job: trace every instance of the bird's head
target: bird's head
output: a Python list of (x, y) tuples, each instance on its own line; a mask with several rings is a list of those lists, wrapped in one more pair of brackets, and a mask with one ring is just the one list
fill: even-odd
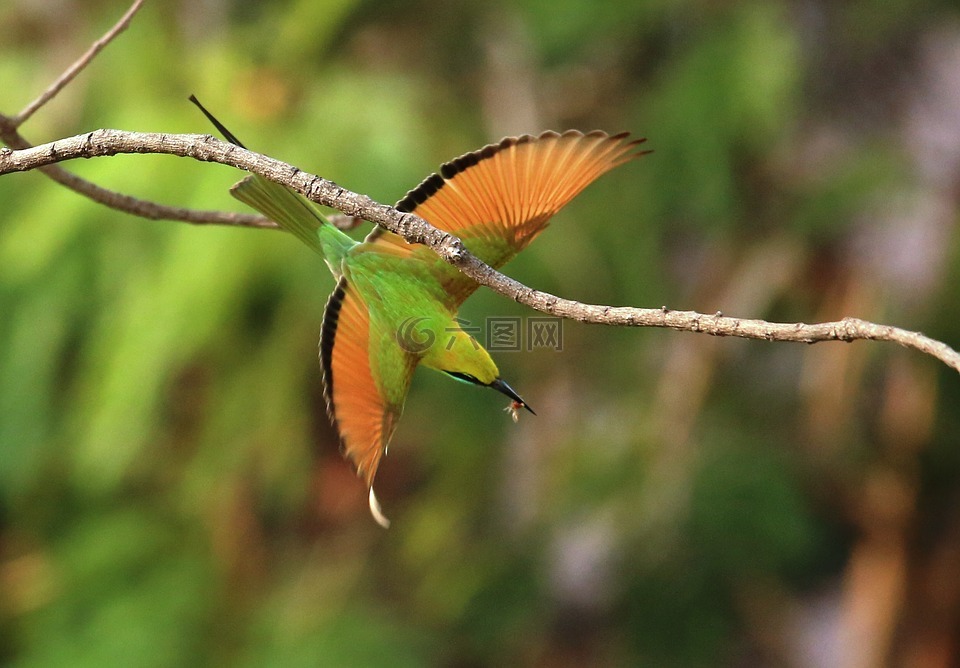
[(499, 370), (488, 352), (469, 334), (459, 327), (449, 327), (445, 331), (443, 339), (438, 338), (437, 342), (427, 351), (421, 361), (423, 365), (439, 370), (460, 381), (494, 389), (511, 398), (511, 409), (525, 408), (533, 414), (535, 413), (512, 387), (500, 378)]
[(536, 415), (535, 411), (531, 408), (519, 394), (507, 383), (498, 377), (487, 383), (482, 382), (476, 377), (464, 372), (445, 370), (445, 373), (458, 380), (469, 383), (489, 387), (498, 391), (510, 398), (512, 403), (507, 410), (511, 411), (516, 422), (516, 411), (520, 408), (525, 408), (532, 414)]

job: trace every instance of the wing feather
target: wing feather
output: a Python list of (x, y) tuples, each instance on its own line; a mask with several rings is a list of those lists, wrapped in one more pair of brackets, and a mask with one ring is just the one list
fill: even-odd
[[(381, 344), (379, 333), (372, 331), (369, 313), (365, 304), (346, 278), (341, 278), (326, 305), (320, 341), (320, 355), (324, 378), (324, 393), (329, 417), (339, 434), (344, 454), (352, 463), (371, 491), (371, 509), (381, 524), (386, 520), (378, 510), (372, 488), (380, 461), (384, 455), (402, 411), (402, 405), (386, 400), (373, 363), (373, 354), (390, 354)], [(400, 379), (405, 385), (394, 393), (404, 397), (415, 365), (400, 361), (406, 377)], [(393, 346), (397, 355), (403, 356), (399, 346)]]
[[(439, 229), (456, 234), (476, 256), (496, 268), (501, 266), (528, 245), (546, 226), (553, 215), (602, 174), (645, 153), (636, 149), (644, 140), (629, 140), (627, 133), (611, 135), (598, 131), (587, 133), (568, 131), (563, 133), (546, 132), (536, 137), (528, 135), (506, 139), (461, 156), (442, 165), (439, 172), (430, 176), (397, 203), (398, 210), (416, 213)], [(451, 295), (451, 305), (456, 306), (476, 288), (474, 283), (432, 255), (428, 249), (410, 246), (398, 236), (377, 227), (367, 238), (367, 243), (393, 253), (400, 251), (436, 265), (436, 276)]]

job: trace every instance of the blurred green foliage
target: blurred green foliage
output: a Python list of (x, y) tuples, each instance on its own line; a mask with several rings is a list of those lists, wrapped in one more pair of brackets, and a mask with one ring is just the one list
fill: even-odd
[[(812, 665), (828, 638), (803, 632), (810, 618), (849, 620), (850, 602), (862, 593), (849, 575), (881, 534), (909, 566), (880, 657), (901, 658), (931, 637), (914, 618), (940, 574), (932, 565), (960, 536), (959, 379), (933, 361), (883, 344), (792, 346), (563, 323), (563, 352), (541, 349), (497, 355), (502, 372), (539, 411), (512, 425), (498, 398), (420, 371), (377, 484), (393, 528), (385, 533), (368, 518), (362, 485), (342, 459), (324, 413), (316, 341), (331, 279), (323, 263), (281, 233), (144, 221), (106, 210), (31, 172), (0, 177), (0, 663), (20, 666)], [(921, 135), (939, 94), (937, 48), (960, 43), (954, 2), (593, 2), (578, 0), (471, 3), (213, 0), (202, 3), (149, 3), (127, 31), (22, 130), (35, 143), (107, 126), (146, 131), (209, 132), (206, 122), (185, 99), (194, 92), (250, 146), (385, 202), (394, 202), (443, 161), (509, 134), (574, 127), (646, 134), (654, 154), (608, 174), (558, 215), (550, 231), (506, 270), (529, 285), (579, 300), (810, 321), (853, 315), (924, 330), (957, 344), (956, 172), (933, 180)], [(52, 14), (25, 0), (0, 5), (0, 112), (15, 114), (125, 11), (125, 1), (63, 1)], [(122, 156), (66, 166), (105, 187), (172, 205), (237, 209), (226, 190), (239, 175), (224, 167), (159, 156)], [(465, 319), (537, 315), (482, 290), (463, 309)], [(960, 618), (955, 594), (930, 627)], [(960, 165), (949, 131), (931, 144)], [(960, 120), (960, 103), (942, 113)]]

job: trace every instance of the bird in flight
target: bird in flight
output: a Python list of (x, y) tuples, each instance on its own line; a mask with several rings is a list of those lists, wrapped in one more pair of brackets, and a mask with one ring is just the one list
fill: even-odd
[[(319, 346), (328, 416), (338, 432), (343, 452), (367, 485), (370, 510), (377, 523), (389, 527), (373, 488), (374, 478), (399, 420), (414, 370), (421, 365), (440, 371), (459, 381), (495, 389), (511, 399), (509, 409), (516, 420), (518, 408), (532, 409), (502, 378), (490, 354), (462, 327), (457, 315), (460, 305), (479, 285), (425, 246), (408, 244), (403, 238), (378, 226), (359, 243), (328, 222), (311, 202), (289, 188), (252, 174), (231, 187), (231, 194), (277, 223), (321, 256), (338, 282), (325, 307)], [(395, 204), (398, 210), (419, 216), (437, 228), (459, 237), (469, 251), (492, 268), (499, 268), (527, 246), (546, 227), (551, 217), (602, 174), (646, 153), (637, 149), (644, 139), (630, 140), (627, 133), (612, 135), (599, 131), (584, 133), (574, 130), (507, 138), (447, 162)], [(192, 96), (192, 100), (229, 142), (244, 145)]]

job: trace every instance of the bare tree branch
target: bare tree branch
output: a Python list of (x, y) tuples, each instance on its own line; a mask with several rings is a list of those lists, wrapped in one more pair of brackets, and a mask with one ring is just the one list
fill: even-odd
[(16, 116), (9, 119), (13, 128), (17, 128), (53, 98), (83, 70), (93, 59), (100, 52), (122, 32), (126, 29), (143, 4), (144, 0), (135, 0), (127, 11), (116, 24), (99, 39), (92, 44), (90, 48), (53, 82), (43, 93), (30, 103)]
[(931, 355), (960, 373), (960, 354), (945, 344), (920, 333), (852, 318), (817, 324), (779, 323), (686, 311), (676, 311), (663, 307), (655, 309), (584, 304), (532, 289), (496, 271), (469, 253), (457, 237), (434, 227), (418, 216), (401, 212), (285, 163), (218, 140), (209, 135), (141, 133), (104, 129), (34, 147), (17, 150), (0, 149), (0, 175), (45, 167), (65, 160), (136, 153), (164, 154), (229, 165), (264, 177), (292, 188), (317, 203), (377, 224), (405, 238), (408, 242), (427, 245), (443, 259), (482, 285), (541, 312), (582, 322), (622, 326), (666, 327), (677, 330), (761, 340), (803, 342), (873, 340), (895, 342)]
[[(71, 173), (59, 166), (53, 164), (38, 168), (41, 172), (58, 183), (102, 205), (140, 217), (155, 220), (171, 220), (195, 224), (211, 224), (280, 229), (277, 225), (263, 216), (255, 214), (215, 211), (205, 211), (164, 205), (123, 194), (104, 188)], [(0, 140), (9, 147), (20, 150), (32, 148), (31, 144), (20, 135), (8, 118), (0, 114)]]
[[(109, 190), (73, 174), (59, 166), (53, 164), (38, 168), (46, 176), (79, 194), (107, 207), (140, 217), (155, 220), (168, 220), (200, 225), (209, 224), (248, 227), (264, 229), (280, 229), (276, 223), (259, 214), (202, 210), (169, 206)], [(0, 141), (14, 149), (26, 149), (34, 147), (18, 131), (10, 118), (0, 114)], [(330, 216), (331, 222), (342, 230), (354, 229), (362, 219), (343, 215)]]

